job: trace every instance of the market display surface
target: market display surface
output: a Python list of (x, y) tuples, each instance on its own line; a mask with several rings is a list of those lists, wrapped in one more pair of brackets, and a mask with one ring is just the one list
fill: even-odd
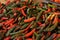
[(40, 3), (34, 3), (33, 0), (15, 0), (12, 2), (11, 2), (8, 0), (8, 2), (7, 0), (5, 4), (1, 3), (0, 4), (0, 40), (60, 40), (60, 8), (59, 10), (60, 7), (59, 7), (56, 5), (49, 3), (44, 3), (38, 4)]

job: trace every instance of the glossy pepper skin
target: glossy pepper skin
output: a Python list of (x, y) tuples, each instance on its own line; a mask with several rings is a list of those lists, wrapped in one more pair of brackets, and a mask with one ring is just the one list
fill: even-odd
[(35, 0), (15, 0), (12, 2), (9, 1), (11, 0), (7, 0), (5, 4), (1, 3), (0, 4), (0, 40), (58, 40), (60, 37), (60, 8), (59, 10), (60, 6), (59, 8), (60, 3), (59, 5), (59, 0), (45, 1), (40, 4), (38, 3), (34, 3)]

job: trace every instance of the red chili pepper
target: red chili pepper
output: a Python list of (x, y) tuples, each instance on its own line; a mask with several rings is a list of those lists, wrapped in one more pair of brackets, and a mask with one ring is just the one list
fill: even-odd
[(56, 9), (57, 8), (53, 8), (51, 9), (55, 11)]
[(28, 38), (25, 40), (34, 40), (32, 38)]
[(24, 32), (25, 34), (28, 33), (28, 30)]
[(24, 32), (28, 30), (31, 26), (31, 24), (29, 24), (26, 29), (25, 29), (21, 32)]
[(16, 26), (16, 24), (12, 25), (14, 24), (11, 25), (7, 28), (8, 30)]
[(4, 38), (4, 40), (10, 40), (11, 39), (10, 35), (9, 37)]
[(37, 22), (38, 25), (40, 26), (42, 23), (41, 22)]
[(14, 8), (14, 9), (19, 11), (25, 9), (27, 7), (25, 6), (24, 6), (20, 8)]
[(31, 30), (33, 31), (31, 31), (25, 35), (25, 37), (29, 37), (33, 35), (32, 34), (35, 32), (35, 28), (33, 29)]
[(58, 12), (53, 12), (55, 13), (53, 14), (60, 15), (60, 13)]
[(53, 35), (53, 38), (56, 38), (57, 36), (57, 34), (55, 32)]
[(43, 35), (41, 39), (42, 40), (44, 40), (45, 36)]
[(14, 21), (14, 19), (9, 19), (11, 20), (7, 20), (5, 24), (6, 25)]
[(11, 0), (7, 0), (5, 4), (5, 5), (9, 5), (10, 1)]
[(16, 40), (22, 40), (22, 39), (21, 35), (20, 37), (17, 37)]
[(7, 20), (9, 18), (5, 17), (0, 18), (3, 20)]
[(60, 19), (58, 19), (59, 24), (60, 23)]
[(51, 11), (51, 10), (49, 7), (47, 11), (44, 12), (47, 13)]
[(0, 14), (2, 14), (4, 10), (2, 10), (4, 9), (0, 10)]
[(26, 31), (31, 27), (31, 24), (29, 24), (26, 29), (23, 30)]
[(26, 15), (24, 11), (25, 10), (21, 10), (22, 15), (26, 17)]
[(24, 22), (30, 22), (36, 19), (34, 18), (36, 17), (31, 17), (33, 18), (25, 19)]
[(56, 40), (56, 38), (52, 39), (55, 40)]
[(51, 35), (51, 33), (52, 32), (48, 31), (48, 35)]
[(7, 28), (3, 25), (2, 29), (3, 28), (5, 30), (7, 30)]
[(24, 9), (28, 6), (24, 6), (20, 9)]
[(0, 1), (0, 3), (0, 8), (2, 5)]

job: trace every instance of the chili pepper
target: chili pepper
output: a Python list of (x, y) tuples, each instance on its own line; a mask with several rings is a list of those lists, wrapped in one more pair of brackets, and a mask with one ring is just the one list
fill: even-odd
[(59, 0), (55, 0), (54, 2), (59, 2)]
[(48, 38), (45, 40), (52, 40), (53, 39), (58, 35), (55, 33), (53, 34)]
[(7, 0), (7, 3), (6, 1), (5, 5), (9, 5), (10, 1), (11, 0)]
[(54, 25), (57, 21), (58, 23), (58, 17), (55, 17), (54, 22), (53, 20)]
[(5, 40), (10, 40), (11, 37), (10, 36), (5, 38), (3, 39)]
[(25, 33), (25, 37), (29, 37), (30, 36), (35, 32), (35, 27), (32, 31), (26, 34)]
[(35, 32), (34, 33), (36, 36), (36, 40), (39, 40), (40, 39), (40, 35)]
[(42, 11), (39, 13), (38, 14), (36, 20), (37, 22), (39, 18), (42, 14)]
[(0, 1), (0, 6), (1, 8), (2, 4)]
[(12, 25), (11, 25), (7, 28), (8, 30), (16, 26), (16, 24)]
[(9, 18), (4, 17), (0, 18), (3, 20), (7, 20)]
[(47, 17), (45, 22), (50, 21), (50, 19), (52, 15), (51, 13), (48, 17)]
[(33, 20), (27, 27), (28, 28), (23, 29), (25, 30), (21, 30), (18, 32), (10, 33), (10, 35), (12, 35), (18, 33), (27, 31), (31, 26), (34, 22)]
[(37, 32), (41, 33), (45, 27), (45, 24), (41, 24), (41, 29)]
[(51, 21), (55, 16), (55, 14), (54, 13), (51, 17)]
[(40, 26), (42, 23), (41, 22), (37, 22), (38, 25)]
[(41, 40), (44, 40), (45, 36), (42, 36)]
[(52, 26), (51, 27), (46, 29), (46, 31), (51, 31), (55, 29), (58, 23), (58, 20), (57, 22), (58, 19), (56, 19), (56, 23)]
[(2, 10), (4, 9), (0, 10), (0, 14), (2, 14), (4, 10)]
[(30, 22), (36, 19), (34, 18), (36, 17), (31, 17), (33, 18), (25, 19), (24, 22)]
[(6, 21), (5, 25), (6, 25), (12, 22), (14, 19), (9, 19), (11, 20)]
[(11, 28), (13, 29), (8, 30), (8, 33), (7, 31), (6, 36), (10, 35), (10, 34), (16, 27)]
[(47, 13), (51, 11), (51, 8), (47, 8), (49, 9), (45, 12)]
[(51, 33), (52, 32), (48, 31), (48, 35), (51, 35)]
[(47, 5), (50, 7), (55, 8), (56, 6), (49, 4)]
[(32, 38), (28, 38), (25, 40), (32, 40)]
[(28, 24), (24, 24), (26, 25), (23, 25), (21, 29), (22, 29), (26, 28)]
[(21, 7), (23, 8), (14, 8), (19, 11), (25, 9), (27, 7), (25, 6)]
[(21, 10), (21, 11), (24, 17), (25, 16), (26, 18), (26, 13), (25, 15), (24, 10)]
[(29, 28), (35, 28), (36, 27), (36, 23), (35, 23)]
[(35, 40), (35, 35), (33, 33), (32, 39)]

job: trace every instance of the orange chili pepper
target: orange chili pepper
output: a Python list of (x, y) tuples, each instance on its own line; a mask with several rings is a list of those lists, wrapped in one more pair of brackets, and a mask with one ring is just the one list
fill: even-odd
[(33, 31), (31, 31), (25, 35), (25, 37), (29, 37), (33, 35), (32, 34), (35, 32), (35, 28), (33, 29), (31, 30)]
[(50, 12), (51, 10), (52, 9), (48, 8), (47, 12)]
[(33, 18), (25, 19), (24, 22), (30, 22), (36, 19), (34, 18), (36, 17), (31, 17)]
[(58, 3), (60, 1), (58, 0), (53, 1)]
[(26, 8), (26, 6), (24, 6), (20, 8), (14, 8), (14, 9), (19, 11)]
[(53, 22), (54, 25), (57, 21), (58, 23), (58, 17), (56, 16)]

